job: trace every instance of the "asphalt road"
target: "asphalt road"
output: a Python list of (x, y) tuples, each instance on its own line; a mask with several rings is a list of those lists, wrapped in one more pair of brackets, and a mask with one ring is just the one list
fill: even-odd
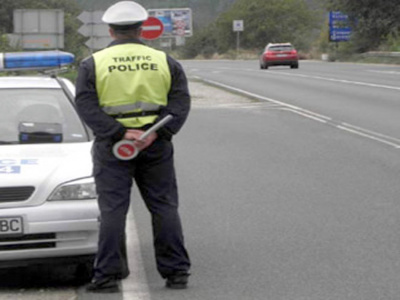
[[(37, 299), (61, 299), (220, 300), (331, 300), (396, 300), (400, 294), (400, 241), (398, 231), (400, 224), (399, 184), (400, 160), (398, 153), (399, 122), (396, 118), (400, 99), (400, 67), (309, 62), (302, 62), (298, 70), (281, 67), (259, 70), (257, 62), (234, 61), (212, 62), (182, 62), (189, 77), (205, 80), (250, 95), (253, 99), (244, 99), (198, 83), (194, 90), (193, 108), (186, 125), (175, 139), (176, 166), (180, 191), (180, 208), (187, 244), (193, 264), (190, 288), (184, 291), (167, 291), (155, 268), (149, 215), (136, 191), (132, 195), (132, 207), (129, 222), (131, 276), (123, 282), (124, 293), (111, 296), (93, 296), (85, 294), (81, 285), (74, 283), (67, 271), (61, 281), (48, 273), (32, 270), (33, 276), (26, 271), (15, 274), (0, 294), (0, 299), (35, 299), (21, 297), (32, 291)], [(20, 286), (11, 283), (20, 280)]]
[(189, 76), (202, 78), (217, 83), (248, 93), (264, 100), (278, 101), (283, 102), (291, 108), (296, 107), (298, 113), (305, 113), (304, 110), (310, 111), (312, 115), (316, 114), (322, 120), (332, 124), (353, 126), (368, 131), (387, 136), (386, 140), (395, 144), (400, 145), (400, 121), (398, 117), (400, 113), (400, 66), (362, 64), (328, 63), (313, 61), (301, 61), (299, 70), (293, 70), (287, 67), (272, 67), (267, 70), (259, 70), (257, 61), (222, 61), (218, 62), (206, 61), (183, 62)]
[(148, 223), (137, 208), (135, 214), (142, 243), (142, 253), (148, 253), (144, 260), (149, 280), (152, 299), (272, 299), (276, 300), (321, 299), (397, 299), (400, 293), (399, 240), (398, 232), (400, 207), (398, 203), (399, 186), (397, 182), (400, 162), (397, 149), (362, 137), (356, 136), (285, 110), (267, 104), (194, 109), (187, 126), (176, 141), (181, 190), (182, 214), (194, 265), (191, 289), (181, 294), (172, 296), (159, 289), (159, 282), (152, 263)]
[[(324, 299), (399, 299), (400, 291), (399, 237), (400, 213), (398, 180), (400, 163), (398, 152), (399, 122), (397, 118), (400, 98), (400, 67), (309, 62), (302, 63), (299, 70), (280, 68), (260, 70), (255, 62), (183, 62), (188, 75), (212, 82), (262, 100), (241, 105), (222, 106), (216, 101), (208, 107), (194, 108), (187, 125), (176, 139), (177, 168), (181, 190), (181, 208), (188, 245), (193, 261), (193, 272), (190, 290), (177, 294), (165, 293), (153, 265), (149, 221), (139, 201), (134, 203), (134, 212), (140, 238), (151, 299), (271, 299), (275, 300)], [(219, 96), (215, 92), (210, 98)]]

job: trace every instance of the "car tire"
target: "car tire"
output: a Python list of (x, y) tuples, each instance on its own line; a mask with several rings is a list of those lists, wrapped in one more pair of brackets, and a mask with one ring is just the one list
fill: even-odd
[(268, 65), (266, 63), (264, 66), (264, 69), (268, 69)]
[(297, 62), (296, 64), (292, 64), (291, 67), (291, 69), (298, 69), (299, 68), (299, 64)]
[(93, 262), (91, 261), (89, 262), (84, 262), (80, 263), (76, 266), (75, 273), (75, 280), (76, 282), (82, 284), (80, 283), (86, 284), (84, 283), (90, 282), (91, 279), (93, 274)]

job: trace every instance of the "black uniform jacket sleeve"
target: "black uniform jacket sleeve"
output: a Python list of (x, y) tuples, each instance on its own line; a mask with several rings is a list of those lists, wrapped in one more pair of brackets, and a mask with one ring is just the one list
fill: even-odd
[(76, 95), (75, 100), (78, 111), (80, 115), (88, 126), (92, 129), (96, 137), (101, 138), (111, 138), (117, 140), (122, 139), (123, 136), (126, 130), (122, 125), (113, 118), (107, 115), (100, 107), (95, 82), (95, 74), (94, 61), (93, 57), (89, 57), (81, 62), (76, 83)]
[[(76, 104), (79, 113), (88, 126), (92, 129), (96, 137), (101, 138), (110, 138), (114, 140), (122, 139), (126, 129), (117, 121), (103, 112), (99, 105), (99, 100), (96, 90), (95, 67), (93, 57), (89, 57), (81, 62), (76, 83)], [(157, 131), (159, 137), (169, 139), (180, 130), (187, 118), (190, 108), (190, 97), (187, 79), (182, 66), (175, 60), (167, 55), (167, 59), (171, 75), (171, 87), (168, 96), (168, 101), (167, 106), (163, 107), (156, 122), (170, 113), (174, 118), (162, 128)], [(138, 40), (126, 40), (122, 41), (114, 41), (110, 46), (122, 43), (142, 43)]]

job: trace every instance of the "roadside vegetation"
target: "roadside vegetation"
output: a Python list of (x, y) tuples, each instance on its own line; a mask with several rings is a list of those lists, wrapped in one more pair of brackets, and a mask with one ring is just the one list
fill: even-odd
[(82, 11), (82, 10), (76, 1), (70, 0), (1, 0), (0, 11), (0, 52), (22, 51), (18, 47), (14, 48), (9, 46), (9, 43), (7, 37), (7, 33), (13, 33), (13, 11), (16, 9), (63, 9), (65, 18), (64, 21), (64, 28), (65, 32), (64, 41), (65, 48), (63, 50), (74, 54), (78, 60), (90, 54), (84, 43), (87, 39), (80, 34), (79, 35), (78, 30), (81, 24), (77, 19), (77, 17)]
[[(330, 60), (391, 63), (400, 63), (400, 57), (374, 56), (369, 56), (365, 54), (372, 51), (379, 52), (400, 52), (400, 6), (397, 0), (387, 0), (383, 1), (367, 0), (362, 1), (354, 0), (328, 0), (322, 1), (288, 0), (283, 1), (277, 0), (237, 0), (230, 9), (219, 16), (216, 21), (196, 32), (193, 37), (188, 40), (185, 46), (180, 52), (181, 56), (185, 58), (236, 58), (257, 58), (259, 53), (266, 44), (276, 42), (291, 42), (299, 51), (301, 58), (321, 59), (322, 54), (327, 54)], [(340, 11), (349, 16), (352, 32), (351, 40), (347, 42), (329, 42), (328, 11)], [(235, 52), (236, 40), (236, 34), (232, 29), (232, 20), (244, 20), (245, 31), (240, 34), (240, 51)]]
[[(169, 54), (180, 59), (210, 59), (215, 58), (236, 59), (257, 59), (259, 54), (266, 45), (271, 42), (291, 42), (299, 52), (301, 58), (308, 59), (321, 59), (322, 53), (332, 61), (351, 61), (393, 63), (400, 63), (400, 56), (378, 56), (384, 52), (400, 52), (400, 6), (397, 0), (377, 1), (373, 0), (237, 0), (219, 0), (225, 9), (217, 16), (203, 24), (196, 23), (194, 29), (194, 35), (186, 39), (185, 47), (173, 47), (168, 50)], [(0, 52), (21, 50), (9, 47), (6, 33), (13, 32), (12, 18), (14, 9), (63, 9), (65, 14), (65, 50), (75, 54), (77, 63), (91, 53), (84, 44), (87, 39), (79, 34), (77, 30), (82, 25), (76, 18), (84, 9), (80, 5), (93, 0), (1, 0), (0, 13)], [(352, 33), (350, 41), (346, 42), (329, 42), (328, 11), (339, 11), (348, 15), (351, 23)], [(233, 20), (243, 20), (245, 30), (238, 35), (233, 29)], [(208, 0), (196, 0), (196, 5), (205, 5), (212, 2)], [(97, 3), (107, 4), (112, 0), (102, 0)], [(156, 6), (157, 0), (151, 0), (152, 6)], [(372, 56), (367, 54), (371, 52), (379, 53)], [(241, 46), (237, 49), (238, 39)]]
[(290, 42), (295, 45), (297, 49), (303, 52), (308, 52), (312, 43), (318, 36), (317, 29), (322, 22), (323, 12), (321, 9), (316, 13), (310, 8), (304, 0), (271, 0), (267, 1), (263, 0), (238, 0), (233, 4), (229, 10), (223, 13), (212, 23), (196, 32), (192, 38), (188, 39), (186, 44), (182, 51), (183, 58), (191, 58), (199, 56), (206, 58), (221, 55), (231, 56), (235, 52), (237, 40), (237, 33), (233, 32), (232, 25), (233, 20), (243, 20), (245, 30), (239, 34), (240, 44), (240, 49), (249, 52), (258, 53), (270, 42)]
[[(367, 0), (360, 1), (354, 0), (327, 0), (325, 6), (327, 11), (341, 11), (349, 16), (350, 25), (352, 29), (352, 33), (350, 41), (346, 42), (336, 43), (329, 42), (329, 26), (327, 20), (323, 25), (320, 36), (316, 44), (320, 52), (329, 53), (331, 60), (394, 63), (400, 64), (400, 56), (391, 57), (383, 54), (389, 52), (400, 52), (400, 6), (398, 0), (387, 0), (383, 1)], [(368, 54), (372, 52), (376, 54), (373, 56)]]

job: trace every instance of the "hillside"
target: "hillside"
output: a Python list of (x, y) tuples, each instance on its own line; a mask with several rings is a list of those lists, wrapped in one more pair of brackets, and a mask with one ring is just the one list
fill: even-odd
[[(193, 25), (194, 29), (203, 27), (216, 19), (219, 14), (229, 9), (229, 7), (237, 0), (134, 0), (137, 2), (142, 4), (146, 9), (179, 8), (191, 8), (193, 19)], [(112, 4), (118, 2), (115, 0), (76, 0), (83, 10), (91, 11), (98, 10), (104, 10)], [(326, 0), (305, 0), (311, 9), (317, 9), (321, 7)]]
[[(213, 21), (217, 17), (219, 13), (228, 9), (231, 4), (235, 2), (235, 0), (161, 0), (136, 0), (136, 2), (140, 3), (148, 9), (173, 8), (191, 8), (193, 17), (193, 25), (195, 28), (204, 26)], [(107, 7), (116, 2), (115, 0), (77, 0), (77, 1), (83, 10), (91, 11), (98, 10), (105, 10)]]

